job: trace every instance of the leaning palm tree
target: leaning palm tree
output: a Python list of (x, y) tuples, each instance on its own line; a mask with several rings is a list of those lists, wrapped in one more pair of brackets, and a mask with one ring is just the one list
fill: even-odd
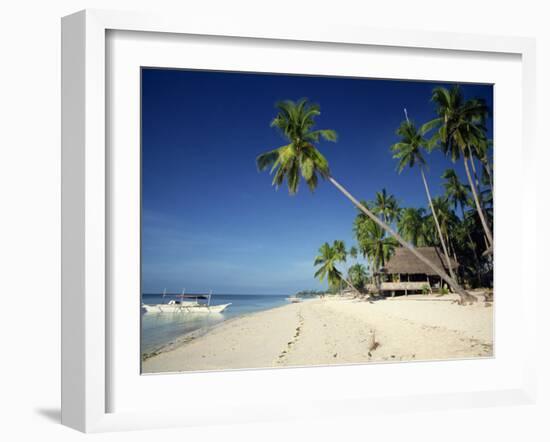
[(272, 184), (277, 188), (286, 180), (290, 195), (297, 193), (301, 177), (312, 191), (317, 187), (319, 178), (328, 180), (362, 212), (393, 237), (404, 247), (408, 248), (421, 261), (427, 265), (442, 278), (459, 294), (462, 302), (473, 301), (472, 297), (443, 270), (426, 258), (407, 242), (396, 232), (363, 205), (354, 197), (331, 175), (328, 162), (315, 145), (322, 139), (329, 141), (336, 141), (337, 135), (334, 130), (326, 129), (314, 129), (316, 117), (320, 115), (320, 106), (311, 103), (306, 99), (302, 99), (297, 102), (287, 100), (277, 104), (278, 113), (270, 125), (279, 129), (288, 143), (260, 155), (256, 158), (259, 171), (264, 171), (270, 167), (273, 178)]
[(476, 208), (491, 250), (493, 249), (493, 240), (492, 233), (481, 205), (476, 186), (472, 178), (468, 161), (469, 157), (473, 155), (472, 150), (487, 142), (485, 120), (489, 109), (483, 100), (473, 99), (465, 101), (458, 85), (449, 90), (443, 87), (435, 88), (432, 93), (432, 100), (436, 105), (436, 110), (438, 117), (425, 125), (426, 129), (439, 128), (433, 139), (439, 141), (442, 151), (451, 157), (453, 162), (462, 158)]
[(324, 243), (319, 250), (319, 255), (315, 256), (314, 266), (322, 265), (315, 273), (315, 277), (320, 279), (322, 282), (326, 277), (330, 289), (341, 288), (342, 283), (346, 283), (349, 287), (359, 293), (360, 292), (349, 279), (344, 278), (341, 271), (336, 266), (336, 264), (346, 261), (346, 251), (344, 241), (338, 240), (332, 242), (332, 246), (328, 243)]
[(357, 262), (358, 252), (358, 251), (357, 247), (353, 246), (345, 253), (354, 260), (354, 264), (351, 265), (348, 269), (348, 282), (350, 282), (353, 287), (360, 292), (364, 287), (364, 282), (363, 280), (363, 284), (356, 284), (353, 279), (350, 275), (351, 275), (350, 271), (352, 271), (352, 268), (356, 268), (357, 271), (357, 266), (363, 266)]
[[(338, 262), (346, 263), (347, 259), (347, 255), (348, 255), (344, 241), (340, 240), (334, 240), (333, 243), (332, 247), (338, 258)], [(341, 282), (345, 282), (347, 284), (351, 286), (351, 282), (343, 277), (342, 276), (341, 281)]]
[(322, 264), (321, 268), (315, 273), (315, 277), (317, 277), (321, 280), (327, 278), (330, 288), (340, 287), (342, 282), (346, 283), (349, 287), (359, 293), (360, 292), (351, 281), (343, 277), (341, 272), (336, 268), (336, 264), (346, 261), (347, 254), (344, 241), (338, 240), (334, 240), (331, 247), (328, 243), (324, 243), (319, 250), (320, 255), (315, 258), (314, 265), (315, 266)]
[(397, 170), (400, 174), (407, 166), (412, 168), (418, 166), (419, 168), (429, 204), (446, 260), (451, 277), (456, 280), (450, 260), (449, 253), (443, 235), (438, 218), (434, 209), (433, 203), (428, 184), (425, 175), (426, 161), (423, 155), (423, 149), (429, 149), (428, 141), (424, 137), (427, 130), (423, 128), (417, 129), (413, 122), (409, 121), (408, 116), (396, 131), (397, 135), (401, 137), (400, 141), (391, 146), (391, 151), (394, 153), (393, 158), (398, 160)]
[(327, 279), (329, 287), (333, 289), (340, 286), (342, 279), (342, 273), (336, 268), (336, 264), (341, 260), (341, 256), (335, 249), (325, 242), (319, 249), (319, 254), (315, 259), (314, 266), (321, 266), (315, 273), (315, 277), (321, 280)]

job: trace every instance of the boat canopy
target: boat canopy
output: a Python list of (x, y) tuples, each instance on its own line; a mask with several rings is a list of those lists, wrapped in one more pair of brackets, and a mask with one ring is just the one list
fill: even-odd
[(179, 298), (198, 299), (208, 299), (209, 297), (209, 295), (203, 294), (196, 294), (198, 295), (192, 294), (167, 294), (164, 296), (170, 296)]

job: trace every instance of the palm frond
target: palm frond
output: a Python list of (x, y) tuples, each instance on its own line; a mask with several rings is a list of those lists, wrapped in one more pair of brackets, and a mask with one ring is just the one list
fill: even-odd
[(423, 135), (427, 134), (429, 132), (437, 127), (442, 124), (442, 119), (440, 118), (436, 118), (432, 120), (423, 124), (420, 128), (419, 132)]
[(280, 147), (272, 150), (261, 154), (257, 156), (256, 161), (257, 167), (259, 171), (264, 171), (270, 166), (278, 159), (279, 155), (279, 149), (284, 146)]

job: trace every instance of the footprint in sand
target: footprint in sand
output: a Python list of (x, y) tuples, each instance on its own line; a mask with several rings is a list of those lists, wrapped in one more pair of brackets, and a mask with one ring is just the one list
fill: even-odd
[(295, 330), (296, 332), (291, 341), (287, 342), (287, 349), (282, 351), (277, 358), (276, 362), (274, 363), (278, 364), (282, 363), (285, 358), (288, 354), (289, 350), (295, 345), (299, 338), (301, 331), (301, 329), (304, 323), (304, 319), (300, 312), (298, 312), (298, 326)]

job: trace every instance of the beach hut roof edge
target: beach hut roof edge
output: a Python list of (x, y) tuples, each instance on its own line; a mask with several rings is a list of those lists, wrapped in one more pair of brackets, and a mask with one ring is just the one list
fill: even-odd
[[(395, 253), (389, 260), (384, 269), (386, 274), (424, 274), (432, 276), (437, 275), (431, 268), (421, 261), (408, 249), (403, 247), (399, 247), (395, 249)], [(442, 251), (435, 247), (417, 247), (416, 250), (422, 254), (427, 259), (442, 269), (448, 271), (448, 266), (444, 255)], [(454, 271), (459, 265), (451, 256), (450, 260)]]

